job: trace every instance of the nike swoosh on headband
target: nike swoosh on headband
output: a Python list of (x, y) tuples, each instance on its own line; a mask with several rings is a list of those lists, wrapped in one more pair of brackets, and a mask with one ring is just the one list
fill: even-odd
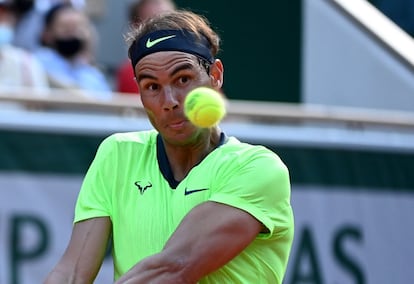
[(187, 30), (173, 30), (156, 30), (140, 37), (132, 43), (128, 50), (128, 55), (131, 60), (131, 63), (134, 69), (136, 64), (144, 57), (152, 53), (163, 51), (178, 51), (192, 54), (204, 59), (210, 63), (214, 63), (214, 57), (212, 54), (211, 45), (208, 39), (202, 34), (197, 35), (197, 34)]
[(177, 35), (169, 35), (171, 36), (166, 36), (153, 40), (152, 41), (149, 37), (146, 43), (146, 47), (149, 48), (150, 48), (159, 43), (163, 41), (167, 40), (176, 36)]

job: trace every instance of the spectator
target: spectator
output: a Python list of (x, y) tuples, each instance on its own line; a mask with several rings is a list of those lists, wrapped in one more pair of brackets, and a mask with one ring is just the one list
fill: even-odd
[(33, 52), (40, 47), (39, 37), (43, 26), (43, 15), (35, 6), (35, 0), (13, 0), (13, 9), (16, 15), (15, 34), (13, 44), (26, 50)]
[(4, 0), (0, 0), (0, 87), (3, 89), (13, 87), (28, 87), (38, 89), (48, 89), (48, 84), (46, 74), (38, 60), (30, 53), (12, 44), (14, 33), (15, 16), (12, 9), (12, 5), (11, 1)]
[(35, 0), (37, 9), (42, 11), (46, 11), (52, 7), (53, 6), (60, 3), (68, 3), (79, 9), (83, 9), (85, 6), (86, 5), (85, 0)]
[(53, 5), (57, 3), (70, 2), (76, 7), (83, 8), (84, 1), (51, 0), (12, 0), (16, 18), (14, 45), (25, 49), (32, 52), (36, 50), (40, 47), (40, 43), (39, 39), (43, 28), (43, 17), (45, 12)]
[(104, 73), (95, 66), (93, 60), (93, 46), (96, 35), (91, 23), (88, 18), (82, 11), (75, 8), (70, 4), (64, 3), (60, 3), (55, 5), (47, 11), (44, 17), (44, 26), (41, 38), (42, 47), (36, 52), (38, 57), (47, 71), (51, 85), (60, 88), (73, 88), (94, 91), (87, 93), (99, 98), (106, 99), (112, 97), (110, 85)]
[[(134, 24), (139, 25), (139, 23), (149, 18), (162, 12), (171, 10), (175, 9), (175, 3), (170, 0), (135, 0), (129, 5), (128, 10), (128, 17), (130, 24)], [(139, 92), (137, 84), (134, 77), (134, 73), (129, 59), (125, 59), (120, 65), (116, 73), (116, 91), (121, 93), (128, 94), (138, 94)]]

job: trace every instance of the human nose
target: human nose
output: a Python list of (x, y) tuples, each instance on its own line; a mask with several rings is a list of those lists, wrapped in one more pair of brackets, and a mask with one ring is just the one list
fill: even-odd
[(171, 110), (177, 108), (179, 104), (179, 99), (178, 101), (177, 96), (173, 90), (169, 87), (165, 87), (164, 90), (164, 106), (163, 106), (165, 110)]

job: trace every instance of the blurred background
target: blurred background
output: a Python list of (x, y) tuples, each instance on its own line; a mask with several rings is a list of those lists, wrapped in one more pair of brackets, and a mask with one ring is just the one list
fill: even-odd
[[(154, 0), (165, 4), (162, 9), (177, 7), (192, 10), (206, 16), (222, 37), (222, 49), (219, 54), (225, 66), (224, 92), (229, 99), (228, 114), (222, 123), (223, 130), (246, 141), (267, 146), (282, 158), (290, 170), (292, 185), (292, 204), (295, 215), (295, 239), (284, 283), (376, 283), (413, 283), (414, 277), (411, 261), (414, 257), (414, 220), (414, 40), (414, 0), (302, 0), (255, 2), (231, 1), (171, 1)], [(74, 205), (83, 177), (102, 139), (113, 132), (144, 130), (151, 128), (144, 114), (126, 55), (124, 36), (133, 18), (145, 16), (135, 11), (139, 1), (80, 0), (76, 1), (44, 0), (0, 0), (0, 283), (40, 283), (62, 254), (70, 237)], [(95, 283), (111, 283), (112, 265), (109, 253)]]

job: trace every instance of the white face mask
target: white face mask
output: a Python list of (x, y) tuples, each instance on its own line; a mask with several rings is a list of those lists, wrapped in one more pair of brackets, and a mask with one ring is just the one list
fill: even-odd
[(12, 27), (10, 25), (0, 24), (0, 48), (1, 48), (6, 45), (8, 45), (12, 42), (14, 35), (14, 31)]

